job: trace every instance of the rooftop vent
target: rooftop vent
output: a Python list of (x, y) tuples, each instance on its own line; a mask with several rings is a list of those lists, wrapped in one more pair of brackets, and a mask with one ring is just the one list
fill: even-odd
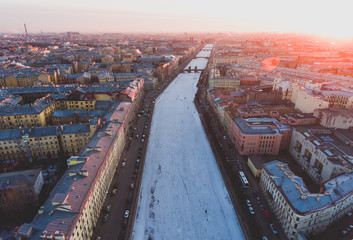
[(330, 157), (334, 156), (334, 155), (331, 151), (327, 150), (324, 150), (325, 153)]

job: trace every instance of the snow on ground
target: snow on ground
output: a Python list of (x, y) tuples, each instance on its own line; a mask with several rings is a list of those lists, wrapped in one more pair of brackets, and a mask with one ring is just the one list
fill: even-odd
[(177, 240), (192, 239), (212, 240), (219, 239), (223, 240), (230, 239), (244, 239), (243, 233), (234, 210), (229, 196), (211, 149), (193, 101), (197, 89), (196, 85), (201, 73), (181, 73), (156, 101), (153, 117), (142, 181), (132, 238), (138, 240), (144, 239), (161, 240), (170, 239)]
[(186, 71), (191, 65), (191, 68), (193, 71), (196, 65), (198, 70), (202, 70), (206, 68), (208, 60), (209, 59), (193, 59), (185, 68)]
[(210, 57), (211, 51), (212, 50), (209, 50), (205, 51), (207, 50), (203, 50), (199, 52), (196, 56), (196, 58), (206, 58)]
[(215, 44), (206, 44), (203, 49), (204, 50), (212, 50), (214, 45)]

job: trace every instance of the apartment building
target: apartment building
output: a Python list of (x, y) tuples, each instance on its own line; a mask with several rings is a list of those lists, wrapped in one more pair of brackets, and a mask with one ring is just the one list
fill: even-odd
[(143, 80), (139, 79), (132, 82), (121, 94), (130, 99), (130, 101), (123, 101), (110, 113), (106, 115), (107, 119), (106, 124), (99, 129), (90, 141), (79, 154), (72, 156), (68, 159), (68, 169), (62, 177), (44, 204), (38, 211), (38, 213), (31, 223), (26, 223), (21, 226), (16, 233), (17, 239), (74, 239), (81, 240), (90, 239), (93, 233), (93, 230), (96, 225), (105, 200), (107, 196), (108, 189), (120, 160), (121, 155), (126, 141), (126, 135), (133, 118), (133, 116), (143, 94)]
[(83, 123), (87, 123), (93, 118), (101, 118), (105, 115), (106, 111), (100, 110), (92, 110), (88, 109), (90, 110), (58, 110), (53, 113), (52, 118), (52, 122), (54, 125), (71, 124)]
[(55, 102), (48, 96), (37, 100), (32, 104), (26, 104), (21, 106), (15, 105), (17, 106), (12, 106), (0, 108), (0, 129), (12, 129), (22, 127), (30, 127), (45, 126), (51, 122), (51, 116), (55, 109)]
[(299, 109), (302, 113), (313, 113), (315, 109), (336, 108), (342, 108), (353, 109), (353, 93), (345, 91), (339, 90), (333, 90), (335, 91), (327, 90), (316, 90), (309, 87), (305, 88), (300, 86), (296, 84), (292, 84), (292, 90), (291, 101), (295, 104), (295, 108)]
[[(334, 129), (327, 128), (317, 125), (303, 125), (301, 126), (293, 126), (293, 134), (292, 134), (289, 148), (289, 152), (293, 157), (305, 170), (312, 179), (318, 183), (321, 183), (327, 181), (332, 178), (344, 173), (348, 173), (352, 172), (353, 166), (353, 151), (349, 141), (342, 137), (346, 133), (341, 130), (340, 137)], [(351, 138), (350, 134), (347, 138)]]
[(332, 109), (315, 109), (313, 113), (314, 116), (318, 118), (319, 124), (326, 127), (331, 128), (349, 129), (349, 128), (353, 127), (353, 110), (351, 109), (339, 108), (334, 109), (330, 108)]
[(353, 187), (352, 183), (353, 177), (352, 173), (340, 175), (330, 180), (323, 183), (320, 193), (310, 193), (301, 177), (296, 176), (289, 168), (287, 164), (278, 161), (274, 161), (264, 165), (260, 180), (260, 188), (273, 211), (280, 223), (284, 232), (289, 239), (297, 239), (299, 233), (306, 236), (324, 231), (329, 225), (337, 221), (347, 213), (353, 209)]
[(231, 139), (236, 148), (241, 155), (278, 155), (279, 151), (288, 147), (292, 130), (290, 126), (286, 124), (281, 123), (275, 118), (262, 117), (254, 118), (244, 118), (240, 116), (233, 118), (231, 129)]
[(16, 209), (19, 210), (24, 207), (36, 203), (41, 190), (44, 183), (43, 177), (40, 169), (34, 169), (30, 170), (19, 171), (0, 174), (0, 212), (12, 211)]
[(18, 129), (0, 130), (0, 163), (9, 160), (14, 160), (18, 161), (29, 160), (29, 161), (41, 159), (57, 158), (62, 153), (69, 155), (72, 154), (78, 153), (90, 139), (96, 130), (97, 126), (97, 121), (92, 121), (91, 123), (83, 124), (41, 127), (37, 127), (22, 129)]

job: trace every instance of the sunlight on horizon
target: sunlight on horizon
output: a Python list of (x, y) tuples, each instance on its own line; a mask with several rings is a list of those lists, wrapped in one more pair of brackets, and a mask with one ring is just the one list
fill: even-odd
[(117, 2), (105, 0), (98, 2), (91, 0), (78, 0), (73, 2), (68, 0), (62, 0), (60, 6), (55, 2), (40, 0), (32, 0), (30, 4), (24, 0), (4, 0), (0, 12), (0, 22), (5, 23), (0, 25), (0, 32), (23, 33), (23, 24), (26, 23), (30, 32), (54, 32), (77, 31), (84, 33), (91, 32), (222, 32), (278, 32), (311, 34), (328, 38), (335, 38), (344, 40), (348, 38), (353, 38), (353, 29), (345, 27), (348, 23), (353, 22), (353, 17), (350, 13), (351, 1), (345, 0), (339, 0), (336, 5), (316, 0), (310, 2), (302, 0), (291, 3), (278, 0), (271, 0), (265, 1), (255, 0), (250, 2), (242, 1), (230, 1), (220, 0), (215, 3), (210, 3), (198, 0), (193, 1), (181, 0), (177, 3), (170, 1), (152, 0), (148, 1), (136, 0)]

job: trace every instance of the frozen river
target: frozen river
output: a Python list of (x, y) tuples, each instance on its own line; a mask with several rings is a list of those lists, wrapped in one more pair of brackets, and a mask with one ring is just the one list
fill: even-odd
[(138, 240), (142, 239), (163, 240), (171, 239), (176, 240), (192, 239), (211, 240), (219, 239), (223, 240), (230, 239), (244, 239), (243, 233), (234, 210), (229, 196), (196, 109), (193, 100), (197, 90), (196, 86), (200, 73), (182, 73), (176, 78), (156, 101), (152, 123), (138, 204), (132, 238)]
[(186, 70), (190, 67), (191, 67), (191, 70), (194, 70), (195, 66), (196, 66), (198, 70), (202, 70), (206, 68), (208, 61), (208, 59), (198, 58), (200, 59), (195, 59), (191, 60), (191, 62), (183, 69)]

